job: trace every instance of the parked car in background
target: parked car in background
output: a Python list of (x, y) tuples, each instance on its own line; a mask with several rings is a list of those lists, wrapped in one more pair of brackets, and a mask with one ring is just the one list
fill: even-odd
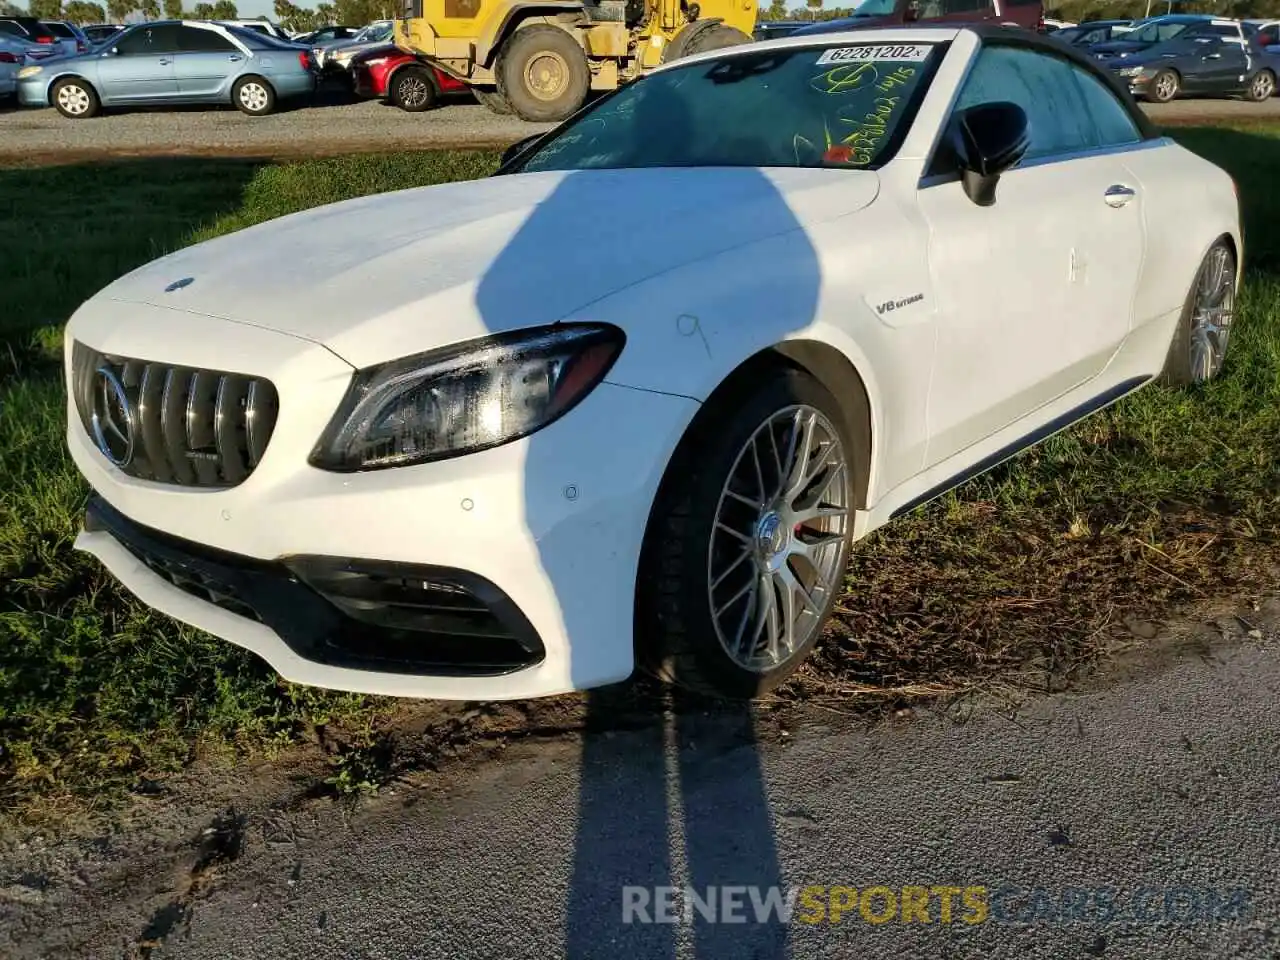
[(753, 33), (754, 40), (768, 40), (790, 35), (801, 27), (806, 25), (804, 21), (788, 20), (780, 21), (757, 21)]
[(333, 75), (345, 75), (350, 78), (349, 69), (354, 57), (365, 51), (391, 42), (394, 29), (394, 22), (390, 20), (375, 21), (362, 29), (352, 39), (328, 44), (320, 44), (314, 50), (317, 62), (322, 72)]
[(61, 54), (71, 56), (86, 52), (92, 45), (84, 31), (78, 26), (67, 21), (51, 20), (42, 20), (41, 23), (53, 33), (58, 39)]
[(1135, 28), (1135, 21), (1124, 19), (1086, 21), (1073, 26), (1053, 31), (1051, 35), (1056, 39), (1080, 47), (1087, 47), (1121, 38)]
[(810, 35), (856, 29), (928, 22), (992, 22), (1019, 26), (1043, 32), (1044, 13), (1042, 0), (862, 0), (851, 16), (808, 24), (794, 31), (791, 35)]
[(1077, 26), (1076, 22), (1047, 17), (1042, 19), (1041, 24), (1043, 28), (1043, 32), (1052, 34), (1060, 30)]
[(1100, 59), (1131, 55), (1175, 38), (1188, 29), (1213, 21), (1213, 16), (1196, 14), (1176, 14), (1149, 18), (1135, 23), (1132, 29), (1122, 33), (1110, 40), (1092, 45), (1089, 49), (1090, 54)]
[(1221, 19), (1193, 25), (1172, 38), (1137, 51), (1120, 54), (1102, 61), (1128, 84), (1133, 94), (1154, 102), (1167, 102), (1181, 95), (1243, 95), (1251, 101), (1263, 102), (1275, 94), (1280, 59), (1270, 55), (1257, 44), (1255, 36), (1247, 35), (1240, 21)]
[(315, 31), (295, 35), (292, 39), (296, 42), (303, 43), (314, 46), (352, 40), (359, 32), (361, 28), (348, 26), (326, 26)]
[(1268, 54), (1280, 55), (1280, 20), (1255, 19), (1242, 21), (1246, 31), (1253, 37), (1256, 44)]
[(234, 20), (217, 20), (211, 21), (225, 26), (236, 27), (267, 35), (286, 42), (291, 40), (290, 34), (278, 25), (266, 20), (252, 19), (238, 19)]
[(20, 69), (27, 64), (26, 52), (33, 45), (6, 34), (0, 34), (0, 100), (11, 100), (17, 93), (17, 76)]
[(44, 65), (30, 65), (19, 71), (19, 99), (25, 106), (54, 106), (66, 117), (77, 119), (92, 117), (104, 107), (190, 103), (231, 103), (244, 113), (257, 116), (273, 112), (279, 100), (310, 94), (315, 90), (316, 77), (310, 50), (288, 45), (255, 32), (202, 21), (158, 21), (129, 27), (107, 45), (82, 56), (55, 59)]
[(96, 24), (83, 27), (83, 29), (92, 46), (97, 46), (114, 36), (124, 29), (124, 25), (114, 24)]
[(5, 17), (0, 15), (0, 33), (49, 48), (51, 55), (60, 55), (65, 52), (59, 39), (53, 32), (36, 18), (25, 16)]
[(332, 203), (178, 250), (118, 279), (77, 308), (65, 327), (66, 446), (91, 492), (75, 548), (90, 553), (148, 606), (255, 652), (290, 681), (334, 689), (473, 701), (539, 697), (623, 681), (638, 664), (664, 680), (729, 698), (755, 698), (779, 686), (811, 655), (842, 595), (853, 542), (1148, 384), (1201, 385), (1224, 370), (1240, 277), (1241, 210), (1230, 175), (1160, 132), (1095, 60), (1033, 31), (982, 25), (873, 30), (738, 45), (668, 62), (510, 150), (497, 175)]
[(428, 62), (393, 45), (383, 45), (365, 51), (352, 58), (350, 66), (355, 93), (362, 97), (384, 99), (408, 112), (420, 112), (435, 106), (442, 94), (469, 94), (470, 88), (468, 84), (451, 76)]

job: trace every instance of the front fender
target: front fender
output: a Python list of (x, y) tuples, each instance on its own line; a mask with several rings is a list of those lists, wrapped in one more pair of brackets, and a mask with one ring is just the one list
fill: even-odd
[(892, 322), (871, 305), (884, 295), (877, 285), (907, 291), (910, 283), (883, 279), (910, 264), (921, 284), (928, 284), (923, 251), (897, 265), (861, 257), (868, 247), (840, 243), (858, 221), (854, 217), (774, 237), (685, 266), (615, 294), (580, 312), (574, 319), (614, 322), (627, 331), (629, 341), (607, 379), (617, 384), (688, 397), (704, 402), (734, 371), (754, 355), (789, 341), (810, 341), (830, 346), (849, 361), (865, 389), (872, 427), (867, 502), (921, 468), (923, 462), (925, 409), (935, 336), (931, 295), (894, 311)]

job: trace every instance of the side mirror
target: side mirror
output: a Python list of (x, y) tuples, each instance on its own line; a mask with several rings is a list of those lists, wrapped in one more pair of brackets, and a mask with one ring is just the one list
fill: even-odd
[(537, 140), (541, 138), (542, 134), (535, 134), (524, 138), (511, 145), (503, 152), (500, 163), (504, 166), (524, 152)]
[(978, 206), (994, 205), (996, 186), (1000, 176), (1023, 160), (1030, 144), (1028, 118), (1021, 107), (1011, 102), (994, 102), (974, 106), (960, 112), (952, 120), (949, 132), (950, 145), (959, 164), (963, 188), (967, 196)]
[(906, 24), (920, 20), (920, 8), (917, 0), (912, 0), (907, 5), (903, 13), (903, 20)]

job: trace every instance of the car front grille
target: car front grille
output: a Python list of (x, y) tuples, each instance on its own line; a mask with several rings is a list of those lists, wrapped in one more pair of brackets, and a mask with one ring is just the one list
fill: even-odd
[(104, 354), (77, 342), (73, 346), (73, 394), (82, 425), (93, 442), (111, 462), (128, 475), (146, 480), (191, 487), (224, 488), (242, 483), (260, 463), (272, 436), (278, 413), (277, 389), (266, 379), (221, 371), (186, 367)]

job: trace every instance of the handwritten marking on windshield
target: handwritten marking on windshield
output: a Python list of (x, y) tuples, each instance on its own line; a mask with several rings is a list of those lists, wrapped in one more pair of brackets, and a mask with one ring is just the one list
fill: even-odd
[(915, 68), (902, 66), (898, 68), (893, 72), (882, 77), (875, 89), (883, 92), (889, 92), (898, 87), (907, 84), (916, 72)]
[(873, 64), (864, 62), (850, 65), (836, 67), (812, 78), (811, 87), (829, 95), (850, 93), (877, 81), (879, 76)]

